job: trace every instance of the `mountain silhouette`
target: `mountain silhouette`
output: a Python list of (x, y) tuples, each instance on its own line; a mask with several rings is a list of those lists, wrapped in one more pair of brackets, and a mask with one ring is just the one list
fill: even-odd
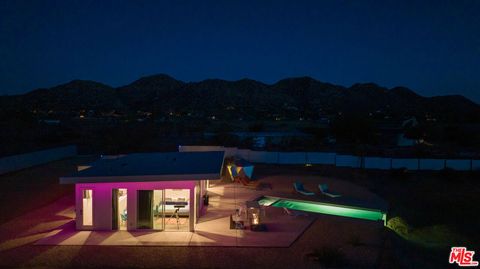
[(459, 121), (479, 121), (480, 106), (466, 98), (458, 95), (430, 97), (424, 97), (405, 87), (386, 88), (373, 83), (358, 83), (348, 87), (322, 82), (309, 77), (286, 78), (272, 84), (267, 84), (249, 79), (230, 81), (218, 79), (208, 79), (197, 82), (183, 82), (165, 74), (158, 74), (143, 77), (127, 85), (115, 88), (95, 81), (76, 80), (47, 89), (37, 89), (22, 95), (0, 96), (0, 104), (3, 110), (22, 109), (26, 110), (53, 111), (53, 113), (69, 113), (80, 110), (109, 111), (115, 110), (124, 112), (149, 111), (159, 115), (171, 113), (201, 117), (214, 115), (225, 119), (269, 117), (278, 116), (294, 119), (300, 117), (308, 119), (317, 119), (323, 115), (329, 115), (341, 113), (355, 113), (360, 114), (383, 113), (400, 118), (410, 116), (423, 116), (427, 113), (435, 118)]

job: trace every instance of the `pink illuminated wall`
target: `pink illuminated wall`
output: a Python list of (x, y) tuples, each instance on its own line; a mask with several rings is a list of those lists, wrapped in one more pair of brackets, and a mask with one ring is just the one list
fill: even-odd
[[(196, 186), (202, 186), (199, 181), (159, 181), (157, 182), (123, 182), (101, 183), (80, 183), (76, 184), (76, 227), (80, 230), (111, 230), (112, 216), (112, 189), (118, 189), (123, 188), (127, 189), (127, 209), (128, 213), (127, 230), (135, 230), (137, 226), (136, 222), (137, 216), (137, 190), (144, 190), (180, 189), (190, 189), (190, 229), (193, 231), (199, 212), (202, 212), (203, 206), (203, 202), (201, 198), (205, 192), (202, 187), (199, 191), (200, 197), (196, 196)], [(84, 227), (82, 224), (82, 216), (80, 211), (82, 203), (82, 189), (92, 189), (93, 205), (93, 226)]]

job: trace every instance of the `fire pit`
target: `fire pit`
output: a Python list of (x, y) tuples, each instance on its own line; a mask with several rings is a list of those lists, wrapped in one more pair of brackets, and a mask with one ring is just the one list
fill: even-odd
[(258, 202), (259, 201), (248, 201), (246, 202), (247, 214), (247, 222), (249, 223), (250, 229), (250, 230), (255, 231), (266, 231), (266, 225), (261, 223), (261, 213), (260, 215), (261, 210), (260, 206)]

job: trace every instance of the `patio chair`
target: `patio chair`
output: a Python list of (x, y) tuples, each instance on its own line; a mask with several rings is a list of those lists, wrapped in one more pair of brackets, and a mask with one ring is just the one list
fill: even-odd
[[(245, 229), (245, 225), (243, 220), (239, 220), (239, 217), (231, 214), (230, 217), (230, 229), (238, 229), (242, 230)], [(236, 212), (235, 215), (237, 214)]]
[(319, 184), (318, 187), (321, 193), (325, 195), (333, 198), (340, 197), (341, 197), (341, 195), (336, 193), (334, 193), (330, 191), (329, 190), (328, 185), (326, 184)]
[(236, 177), (235, 176), (236, 181), (241, 183), (245, 187), (254, 189), (259, 190), (266, 188), (272, 189), (272, 187), (270, 183), (264, 183), (257, 181), (253, 181), (249, 180), (247, 176), (246, 177), (242, 170)]
[(300, 182), (296, 182), (294, 183), (293, 183), (295, 191), (303, 195), (309, 196), (316, 195), (314, 194), (316, 193), (312, 192), (305, 190), (305, 189), (302, 183)]
[(245, 177), (244, 177), (241, 175), (240, 174), (237, 178), (238, 182), (240, 182), (242, 185), (250, 187), (258, 187), (260, 183), (261, 182), (254, 182), (250, 181)]
[(283, 207), (284, 212), (288, 215), (291, 216), (297, 217), (298, 216), (308, 216), (308, 214), (300, 211), (292, 210), (287, 209), (289, 208)]

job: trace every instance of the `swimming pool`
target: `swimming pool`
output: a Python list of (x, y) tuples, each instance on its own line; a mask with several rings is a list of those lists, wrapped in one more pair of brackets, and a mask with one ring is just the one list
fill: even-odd
[(329, 203), (316, 202), (296, 200), (273, 197), (265, 196), (258, 200), (259, 204), (265, 206), (284, 207), (290, 209), (310, 212), (331, 215), (361, 219), (376, 221), (380, 221), (386, 222), (386, 213), (380, 210), (354, 207)]

